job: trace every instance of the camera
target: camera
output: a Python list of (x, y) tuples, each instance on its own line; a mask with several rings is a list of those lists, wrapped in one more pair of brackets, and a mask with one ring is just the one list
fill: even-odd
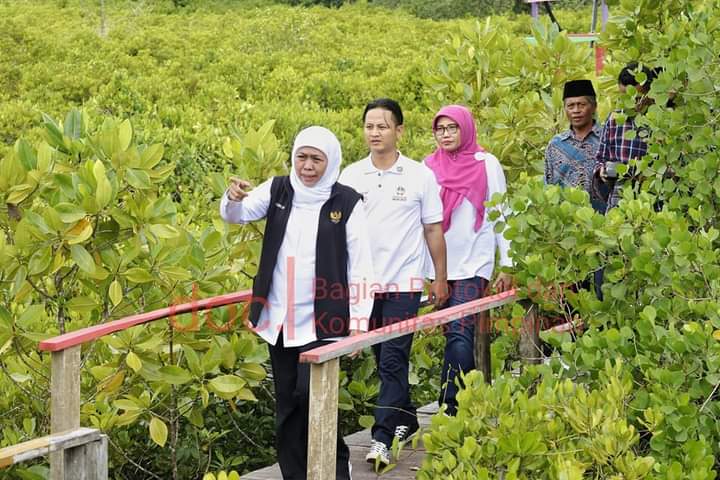
[(605, 165), (605, 177), (609, 179), (616, 179), (618, 178), (618, 174), (617, 167), (621, 162), (606, 162)]

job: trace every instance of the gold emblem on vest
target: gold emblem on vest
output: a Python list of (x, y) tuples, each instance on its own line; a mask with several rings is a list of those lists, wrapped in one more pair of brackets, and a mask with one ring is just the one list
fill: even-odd
[(333, 211), (329, 214), (331, 222), (336, 224), (340, 222), (342, 215), (341, 211)]

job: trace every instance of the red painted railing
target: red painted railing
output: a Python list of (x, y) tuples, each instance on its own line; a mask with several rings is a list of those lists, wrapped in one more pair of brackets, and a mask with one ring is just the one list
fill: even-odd
[[(515, 289), (509, 291), (417, 317), (369, 332), (349, 337), (304, 353), (300, 358), (301, 362), (311, 363), (308, 457), (308, 479), (329, 480), (335, 478), (335, 457), (337, 418), (339, 366), (339, 358), (344, 355), (404, 335), (430, 329), (464, 317), (477, 314), (516, 301)], [(79, 428), (80, 414), (80, 346), (103, 336), (157, 320), (250, 301), (251, 291), (243, 291), (172, 306), (67, 333), (41, 342), (38, 348), (52, 353), (51, 404), (51, 432), (56, 433)], [(51, 456), (51, 478), (68, 480), (78, 478), (78, 469), (62, 455)]]
[(192, 313), (247, 301), (251, 298), (252, 294), (249, 290), (193, 301), (123, 318), (118, 320), (74, 331), (43, 341), (39, 345), (40, 350), (53, 352), (62, 350), (92, 341), (106, 335), (127, 329), (134, 326), (186, 313)]

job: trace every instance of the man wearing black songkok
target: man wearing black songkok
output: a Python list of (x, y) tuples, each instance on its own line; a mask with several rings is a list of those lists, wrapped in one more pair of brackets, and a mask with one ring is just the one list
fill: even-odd
[(570, 124), (569, 129), (553, 137), (546, 150), (545, 159), (545, 183), (578, 188), (585, 190), (590, 194), (591, 204), (596, 211), (604, 213), (606, 208), (605, 201), (601, 198), (592, 196), (591, 184), (596, 155), (600, 141), (601, 129), (594, 119), (597, 105), (596, 93), (590, 80), (581, 79), (570, 81), (564, 84), (563, 96), (564, 110)]

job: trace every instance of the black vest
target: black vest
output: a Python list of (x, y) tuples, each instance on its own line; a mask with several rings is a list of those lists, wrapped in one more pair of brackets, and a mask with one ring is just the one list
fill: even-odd
[[(348, 256), (346, 234), (346, 223), (356, 204), (362, 197), (352, 188), (336, 183), (333, 187), (329, 198), (321, 208), (319, 219), (316, 244), (315, 298), (314, 303), (316, 337), (322, 339), (349, 335), (349, 292), (347, 274)], [(251, 301), (249, 318), (253, 326), (257, 327), (261, 312), (265, 305), (271, 288), (273, 273), (281, 245), (284, 238), (291, 209), (294, 192), (288, 175), (273, 178), (270, 202), (266, 218), (266, 224), (259, 267), (253, 283), (253, 297)]]

